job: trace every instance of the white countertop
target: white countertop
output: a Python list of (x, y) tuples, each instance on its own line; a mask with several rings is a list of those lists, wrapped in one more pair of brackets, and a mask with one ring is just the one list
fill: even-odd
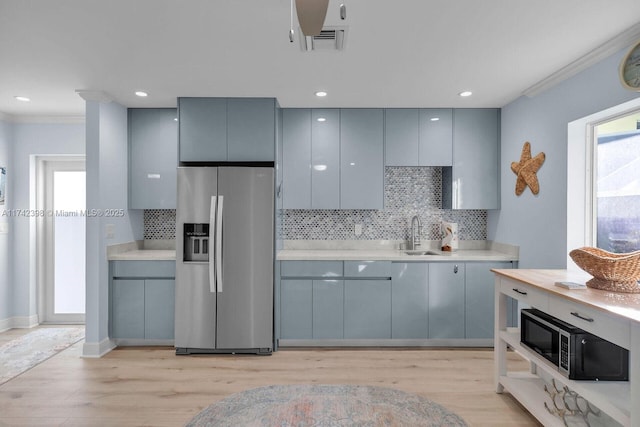
[(175, 240), (147, 240), (143, 241), (136, 241), (113, 245), (107, 247), (107, 259), (110, 261), (175, 261), (176, 257), (175, 244)]
[(429, 254), (421, 255), (408, 255), (406, 250), (399, 250), (398, 248), (402, 241), (284, 241), (284, 249), (277, 252), (276, 259), (280, 261), (293, 260), (378, 260), (401, 261), (441, 261), (445, 262), (480, 261), (518, 261), (519, 255), (518, 247), (489, 241), (461, 241), (459, 250), (452, 252), (445, 252), (437, 250), (439, 242), (429, 241), (423, 241), (423, 245), (420, 250), (429, 251)]
[(144, 249), (142, 250), (132, 250), (110, 255), (108, 259), (111, 261), (133, 261), (150, 260), (154, 261), (159, 260), (166, 260), (175, 261), (176, 257), (176, 250)]
[(407, 251), (393, 250), (303, 250), (295, 249), (293, 250), (282, 250), (277, 253), (277, 260), (281, 261), (290, 260), (374, 260), (407, 261), (451, 262), (460, 261), (517, 261), (518, 257), (507, 253), (494, 250), (459, 250), (455, 252), (448, 252), (434, 251), (439, 253), (435, 255), (430, 254), (426, 255), (409, 255), (405, 253)]

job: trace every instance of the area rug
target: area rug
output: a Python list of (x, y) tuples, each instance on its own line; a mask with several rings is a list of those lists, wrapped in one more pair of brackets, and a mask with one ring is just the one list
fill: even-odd
[(0, 385), (3, 384), (79, 341), (84, 338), (84, 328), (76, 328), (67, 327), (65, 328), (42, 328), (28, 333), (4, 344), (0, 348)]
[(188, 423), (186, 427), (215, 427), (260, 426), (296, 427), (397, 426), (467, 426), (463, 419), (440, 405), (420, 396), (385, 387), (346, 385), (274, 385), (240, 392), (213, 404), (203, 410)]

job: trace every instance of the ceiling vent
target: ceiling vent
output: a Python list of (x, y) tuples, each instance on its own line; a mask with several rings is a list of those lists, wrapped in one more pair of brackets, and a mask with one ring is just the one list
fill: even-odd
[(347, 31), (347, 26), (330, 26), (326, 27), (323, 27), (320, 34), (312, 36), (305, 36), (300, 29), (300, 35), (301, 49), (304, 51), (335, 50), (343, 50), (346, 41)]

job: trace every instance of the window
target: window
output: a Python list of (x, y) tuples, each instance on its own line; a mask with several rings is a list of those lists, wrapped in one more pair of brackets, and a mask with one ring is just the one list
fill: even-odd
[(621, 253), (640, 250), (640, 110), (594, 126), (593, 138), (594, 142), (593, 163), (593, 222), (592, 227), (594, 239), (593, 245), (610, 252)]

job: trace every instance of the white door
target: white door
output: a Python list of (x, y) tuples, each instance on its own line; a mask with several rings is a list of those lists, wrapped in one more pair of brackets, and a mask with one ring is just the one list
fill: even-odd
[(42, 161), (39, 190), (45, 213), (39, 230), (42, 235), (38, 242), (42, 244), (40, 270), (44, 279), (40, 281), (42, 286), (41, 323), (84, 323), (85, 309), (85, 289), (86, 229), (85, 225), (86, 195), (86, 181), (85, 162), (83, 157), (77, 158), (60, 160), (56, 159)]

